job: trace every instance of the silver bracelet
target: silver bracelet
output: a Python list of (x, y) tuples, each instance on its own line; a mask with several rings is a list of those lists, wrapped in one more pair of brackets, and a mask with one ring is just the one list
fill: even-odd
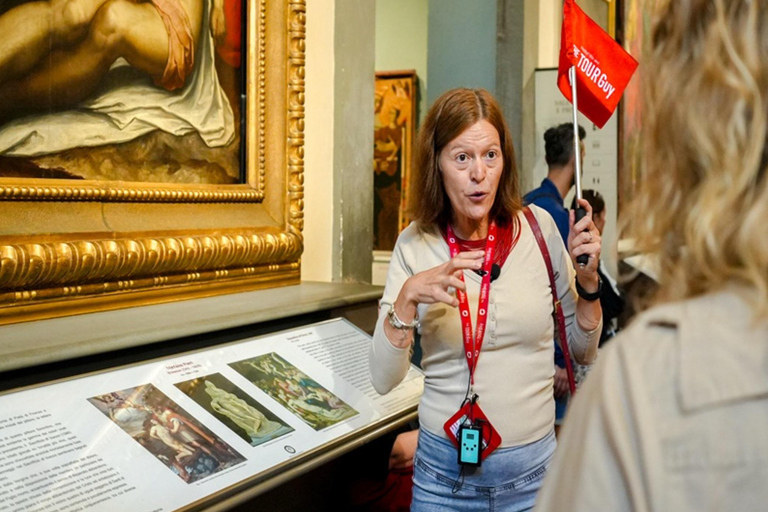
[(394, 304), (391, 304), (387, 315), (389, 323), (393, 328), (400, 330), (413, 330), (419, 328), (420, 324), (417, 312), (412, 322), (408, 323), (403, 322), (397, 315), (394, 308)]

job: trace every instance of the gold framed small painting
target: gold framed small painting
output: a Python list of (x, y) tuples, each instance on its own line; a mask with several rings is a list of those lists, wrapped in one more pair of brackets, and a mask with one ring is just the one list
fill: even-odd
[[(0, 324), (297, 283), (302, 245), (305, 0), (169, 0), (141, 2), (110, 0), (11, 1), (0, 5), (0, 204)], [(79, 19), (58, 15), (77, 3)]]
[(410, 181), (411, 156), (416, 126), (417, 77), (414, 70), (409, 71), (377, 72), (375, 84), (374, 142), (374, 250), (389, 251), (393, 250), (398, 234), (409, 222), (406, 210)]

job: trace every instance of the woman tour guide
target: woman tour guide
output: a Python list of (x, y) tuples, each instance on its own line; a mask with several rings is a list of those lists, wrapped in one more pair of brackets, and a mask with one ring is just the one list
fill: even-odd
[[(602, 318), (599, 300), (601, 285), (597, 272), (602, 241), (591, 217), (591, 206), (582, 200), (587, 216), (574, 225), (573, 213), (567, 250), (552, 218), (536, 206), (523, 210), (511, 137), (497, 101), (485, 90), (455, 89), (445, 93), (432, 105), (420, 130), (414, 157), (416, 180), (411, 209), (414, 221), (401, 233), (394, 249), (370, 355), (371, 378), (378, 393), (387, 393), (403, 379), (409, 368), (409, 353), (416, 329), (421, 337), (425, 383), (419, 407), (421, 428), (415, 459), (412, 510), (529, 510), (555, 450), (553, 389), (555, 324), (550, 275), (562, 308), (567, 347), (577, 363), (589, 364), (596, 356)], [(588, 264), (581, 267), (574, 262), (579, 255), (588, 254)], [(534, 232), (541, 234), (541, 246)], [(551, 260), (551, 273), (545, 260)]]

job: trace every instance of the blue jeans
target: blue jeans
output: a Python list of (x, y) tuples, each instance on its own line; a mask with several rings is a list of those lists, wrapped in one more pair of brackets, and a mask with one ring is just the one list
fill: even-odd
[(421, 428), (414, 463), (412, 512), (443, 511), (448, 510), (471, 511), (524, 511), (532, 509), (543, 478), (554, 454), (556, 443), (554, 432), (535, 442), (525, 445), (507, 448), (498, 448), (485, 459), (479, 468), (465, 467), (462, 483), (460, 475), (461, 469), (457, 460), (457, 450), (451, 442)]
[(564, 420), (569, 400), (570, 395), (566, 395), (555, 399), (555, 406), (556, 404), (555, 413), (555, 425), (561, 425)]

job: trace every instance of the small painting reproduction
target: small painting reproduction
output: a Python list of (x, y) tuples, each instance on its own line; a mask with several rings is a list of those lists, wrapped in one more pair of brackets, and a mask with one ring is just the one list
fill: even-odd
[(175, 386), (191, 398), (252, 446), (256, 446), (291, 432), (293, 428), (221, 374), (214, 374), (175, 384)]
[(321, 430), (358, 415), (359, 413), (333, 393), (295, 366), (275, 353), (269, 353), (258, 357), (232, 363), (229, 366), (242, 375), (257, 387), (307, 424), (316, 430)]
[(127, 434), (183, 480), (187, 483), (192, 483), (238, 464), (245, 462), (245, 458), (161, 391), (151, 384), (112, 392), (90, 398), (88, 401), (109, 418)]

